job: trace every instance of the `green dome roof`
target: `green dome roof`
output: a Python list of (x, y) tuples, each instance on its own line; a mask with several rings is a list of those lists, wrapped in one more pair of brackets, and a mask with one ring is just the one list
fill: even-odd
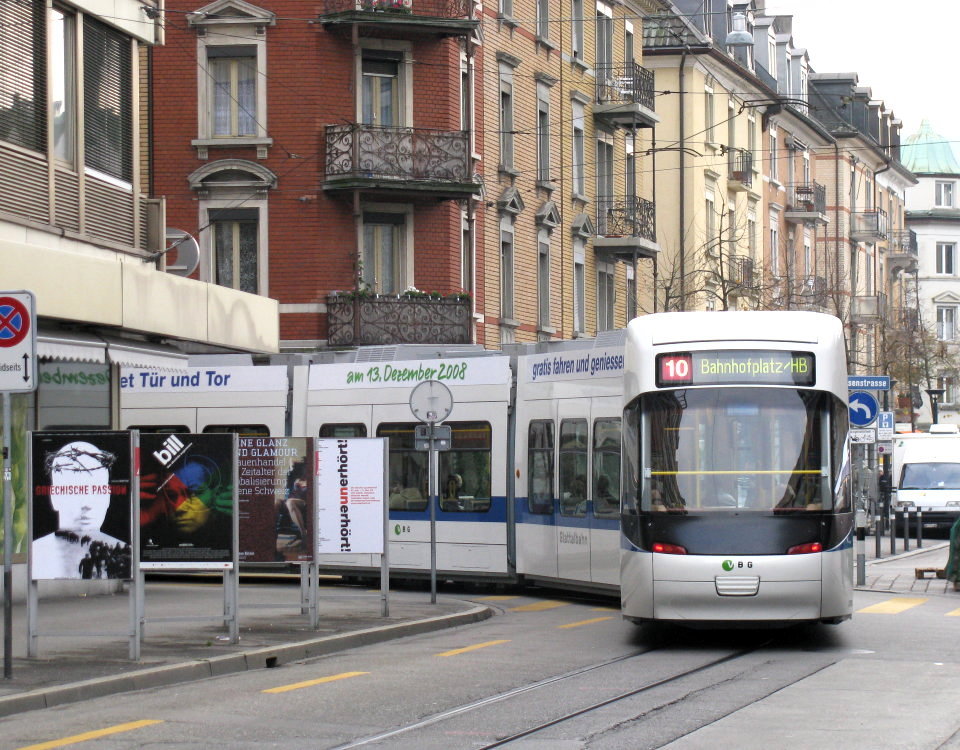
[(923, 120), (918, 133), (908, 136), (901, 146), (901, 163), (908, 169), (916, 174), (960, 174), (960, 165), (955, 156), (950, 143), (934, 131), (927, 120)]

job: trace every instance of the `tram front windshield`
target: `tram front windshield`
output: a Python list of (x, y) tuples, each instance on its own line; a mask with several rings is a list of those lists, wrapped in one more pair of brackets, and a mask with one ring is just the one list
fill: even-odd
[(817, 391), (779, 388), (729, 388), (676, 389), (643, 395), (641, 411), (648, 417), (643, 428), (649, 431), (648, 467), (641, 497), (642, 509), (652, 512), (740, 512), (744, 510), (790, 513), (822, 511), (832, 505), (828, 480), (821, 475), (830, 448), (823, 446), (823, 416), (829, 412), (829, 395)]

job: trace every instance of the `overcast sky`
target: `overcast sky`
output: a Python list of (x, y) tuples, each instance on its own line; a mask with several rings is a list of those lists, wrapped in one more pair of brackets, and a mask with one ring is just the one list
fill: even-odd
[(957, 36), (960, 31), (960, 0), (766, 0), (767, 15), (792, 15), (794, 45), (807, 49), (812, 68), (818, 73), (855, 71), (861, 85), (870, 87), (874, 99), (882, 100), (903, 123), (902, 139), (918, 131), (921, 120), (928, 119), (935, 131), (951, 142), (955, 153), (960, 157), (960, 89), (957, 85)]

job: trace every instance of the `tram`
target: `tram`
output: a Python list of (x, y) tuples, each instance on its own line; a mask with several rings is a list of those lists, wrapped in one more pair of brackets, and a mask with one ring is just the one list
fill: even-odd
[(659, 313), (635, 319), (628, 325), (625, 353), (620, 597), (623, 616), (630, 620), (700, 624), (794, 624), (804, 622), (838, 623), (852, 616), (854, 517), (850, 483), (846, 359), (842, 325), (837, 318), (820, 313), (793, 311)]

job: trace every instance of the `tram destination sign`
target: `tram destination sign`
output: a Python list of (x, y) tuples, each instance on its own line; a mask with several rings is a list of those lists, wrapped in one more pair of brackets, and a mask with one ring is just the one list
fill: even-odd
[(815, 356), (809, 352), (797, 352), (773, 350), (705, 350), (701, 351), (664, 353), (656, 356), (656, 386), (663, 387), (741, 384), (745, 385), (764, 384), (810, 386), (815, 385)]

